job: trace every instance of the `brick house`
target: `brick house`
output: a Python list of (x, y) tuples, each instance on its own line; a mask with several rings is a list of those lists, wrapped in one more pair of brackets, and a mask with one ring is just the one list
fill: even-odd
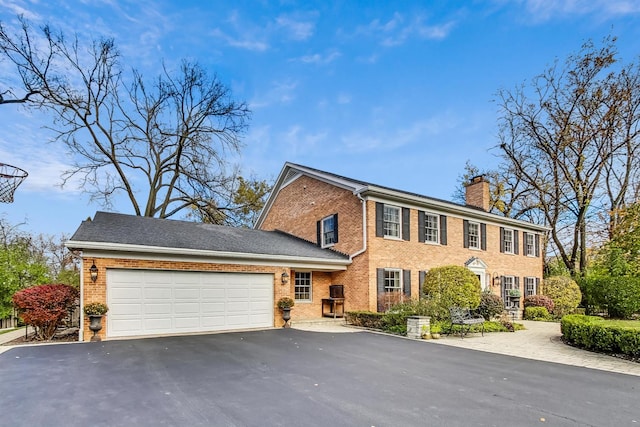
[[(523, 295), (537, 294), (543, 270), (540, 242), (546, 228), (488, 213), (488, 184), (478, 177), (467, 188), (467, 205), (461, 205), (377, 185), (286, 162), (254, 229), (242, 229), (198, 223), (98, 212), (92, 220), (84, 221), (65, 246), (82, 252), (81, 303), (104, 302), (110, 307), (100, 337), (107, 338), (223, 331), (280, 326), (284, 323), (275, 303), (284, 295), (296, 299), (292, 321), (321, 318), (328, 312), (335, 314), (350, 310), (384, 310), (399, 298), (418, 298), (425, 271), (437, 266), (454, 264), (467, 267), (478, 276), (483, 288), (502, 296), (508, 308), (518, 316), (522, 300), (509, 297), (509, 290), (519, 289)], [(79, 340), (87, 339), (92, 335), (84, 318)], [(344, 295), (332, 295), (337, 289)]]
[[(286, 163), (255, 226), (262, 230), (280, 230), (316, 243), (320, 248), (330, 248), (348, 255), (351, 263), (346, 270), (333, 272), (330, 283), (343, 285), (347, 310), (362, 310), (381, 311), (400, 298), (418, 298), (424, 275), (430, 268), (446, 265), (464, 265), (477, 275), (483, 288), (501, 296), (514, 317), (521, 315), (522, 299), (511, 297), (512, 290), (519, 290), (522, 296), (538, 294), (543, 272), (543, 257), (541, 253), (541, 239), (547, 228), (489, 213), (489, 184), (480, 177), (476, 177), (466, 186), (466, 206), (352, 179), (301, 165)], [(322, 298), (326, 297), (326, 285), (317, 282), (311, 271), (296, 269), (292, 272), (291, 291), (296, 300), (296, 318), (312, 318), (321, 316)]]

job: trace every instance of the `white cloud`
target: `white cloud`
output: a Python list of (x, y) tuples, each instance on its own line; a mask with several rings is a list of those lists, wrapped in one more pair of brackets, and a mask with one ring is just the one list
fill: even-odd
[(291, 39), (301, 41), (306, 40), (313, 35), (315, 28), (315, 23), (308, 21), (298, 20), (282, 15), (275, 19), (275, 24), (277, 28), (285, 30)]
[(342, 55), (339, 52), (334, 50), (335, 51), (330, 51), (324, 54), (320, 54), (318, 53), (310, 55), (303, 56), (299, 58), (299, 61), (304, 63), (311, 64), (325, 65), (330, 63), (334, 61)]
[(372, 125), (365, 130), (359, 130), (346, 134), (340, 138), (343, 146), (348, 152), (357, 153), (372, 151), (388, 151), (417, 143), (422, 143), (456, 129), (461, 125), (461, 121), (451, 113), (443, 113), (427, 119), (416, 121), (405, 127), (397, 128), (393, 131), (387, 123), (382, 123), (380, 119), (374, 117)]
[(230, 46), (234, 47), (248, 50), (261, 52), (265, 51), (269, 48), (269, 44), (265, 40), (255, 39), (246, 36), (242, 38), (235, 38), (225, 33), (221, 29), (217, 28), (211, 31), (211, 35), (220, 39), (226, 42)]
[(408, 40), (414, 38), (430, 40), (440, 40), (446, 38), (450, 33), (455, 25), (455, 21), (449, 21), (438, 24), (426, 24), (423, 16), (417, 15), (410, 19), (405, 18), (402, 14), (396, 12), (390, 20), (386, 21), (382, 21), (378, 19), (373, 20), (367, 26), (361, 26), (356, 29), (356, 34), (362, 34), (373, 37), (378, 38), (381, 45), (388, 47), (402, 45)]
[(538, 22), (545, 21), (558, 17), (564, 17), (568, 15), (585, 15), (594, 14), (598, 16), (602, 19), (606, 19), (615, 16), (631, 15), (640, 13), (640, 3), (636, 0), (558, 0), (554, 1), (542, 0), (524, 0), (525, 6), (528, 13)]
[(270, 88), (263, 94), (258, 96), (249, 102), (251, 108), (253, 109), (262, 108), (276, 104), (287, 104), (296, 98), (295, 90), (298, 85), (297, 81), (286, 80), (284, 81), (273, 82)]

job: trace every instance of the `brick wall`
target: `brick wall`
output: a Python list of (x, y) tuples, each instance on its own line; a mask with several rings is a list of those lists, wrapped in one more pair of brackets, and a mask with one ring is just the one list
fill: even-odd
[(317, 180), (306, 176), (302, 176), (280, 190), (276, 199), (260, 227), (264, 230), (272, 230), (276, 229), (284, 231), (312, 242), (317, 242), (316, 229), (316, 222), (328, 216), (338, 212), (339, 234), (339, 240), (332, 249), (348, 254), (356, 252), (362, 248), (362, 205), (358, 198), (354, 196), (352, 192)]
[[(377, 291), (376, 268), (398, 268), (411, 270), (411, 295), (420, 295), (419, 272), (443, 265), (463, 265), (473, 257), (481, 259), (488, 267), (486, 271), (487, 282), (493, 292), (500, 295), (500, 286), (493, 284), (493, 276), (511, 275), (520, 277), (520, 289), (524, 291), (523, 277), (533, 277), (542, 278), (543, 262), (542, 257), (527, 257), (522, 254), (522, 232), (519, 239), (520, 255), (505, 254), (500, 252), (500, 225), (496, 223), (486, 223), (487, 250), (464, 249), (463, 240), (463, 217), (447, 214), (447, 245), (423, 243), (418, 241), (418, 210), (415, 206), (410, 209), (411, 237), (409, 241), (381, 238), (375, 236), (376, 214), (374, 201), (370, 200), (366, 202), (367, 216), (367, 251), (355, 257), (347, 271), (332, 273), (331, 282), (345, 285), (346, 310), (377, 310)], [(339, 243), (335, 245), (336, 249), (348, 254), (354, 254), (362, 248), (362, 213), (360, 200), (351, 192), (304, 175), (281, 190), (262, 224), (263, 229), (279, 229), (315, 242), (316, 238), (316, 221), (337, 212), (339, 216)], [(482, 183), (478, 183), (478, 189), (483, 192)]]

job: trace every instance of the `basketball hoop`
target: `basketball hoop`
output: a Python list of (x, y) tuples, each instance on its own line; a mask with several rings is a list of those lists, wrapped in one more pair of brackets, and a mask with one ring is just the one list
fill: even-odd
[(14, 192), (16, 189), (28, 175), (27, 172), (17, 167), (0, 163), (0, 202), (5, 203), (12, 203)]

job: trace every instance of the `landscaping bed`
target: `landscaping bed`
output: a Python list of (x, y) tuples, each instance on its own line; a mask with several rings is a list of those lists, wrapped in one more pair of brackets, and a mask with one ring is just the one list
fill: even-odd
[(581, 315), (567, 315), (562, 318), (561, 327), (564, 342), (575, 347), (619, 357), (636, 362), (640, 362), (640, 321), (622, 320), (608, 320), (601, 317)]

